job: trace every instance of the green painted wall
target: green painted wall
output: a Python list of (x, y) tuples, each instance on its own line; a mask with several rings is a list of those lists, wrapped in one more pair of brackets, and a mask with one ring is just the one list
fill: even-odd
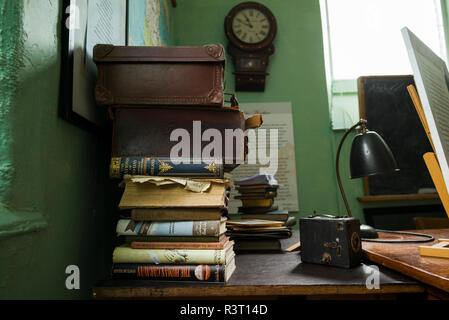
[[(326, 85), (319, 1), (271, 0), (257, 1), (270, 8), (276, 17), (278, 25), (278, 33), (274, 43), (276, 50), (275, 55), (271, 55), (265, 93), (236, 92), (241, 106), (246, 102), (276, 102), (291, 101), (293, 110), (293, 122), (295, 133), (298, 193), (301, 216), (312, 214), (314, 210), (320, 213), (338, 213), (338, 202), (333, 161), (334, 148), (333, 133), (331, 129)], [(200, 45), (210, 43), (221, 43), (226, 46), (228, 41), (224, 33), (224, 19), (229, 10), (242, 1), (234, 0), (209, 1), (205, 0), (179, 0), (177, 8), (173, 10), (175, 27), (175, 40), (177, 45)], [(228, 91), (234, 91), (234, 78), (231, 58), (228, 54), (226, 81)]]
[[(60, 25), (58, 19), (62, 9), (60, 1), (54, 0), (0, 0), (0, 136), (0, 262), (0, 298), (38, 298), (43, 299), (90, 298), (93, 283), (104, 277), (109, 268), (114, 237), (113, 192), (108, 176), (109, 148), (110, 141), (100, 134), (93, 134), (68, 123), (58, 117), (58, 100), (60, 60)], [(67, 265), (77, 265), (80, 269), (81, 290), (67, 290), (65, 286)]]
[[(277, 20), (278, 32), (274, 44), (277, 52), (271, 56), (265, 93), (236, 92), (241, 106), (246, 102), (271, 102), (292, 101), (293, 117), (296, 156), (298, 192), (300, 212), (298, 216), (305, 216), (313, 213), (346, 214), (346, 210), (337, 185), (335, 170), (335, 158), (337, 147), (345, 131), (332, 131), (326, 79), (322, 29), (319, 1), (311, 0), (262, 0), (257, 1), (267, 6), (274, 14)], [(224, 33), (224, 17), (236, 5), (242, 2), (238, 0), (178, 0), (178, 7), (173, 10), (175, 29), (175, 40), (177, 45), (200, 45), (219, 42), (226, 46), (228, 41)], [(404, 201), (373, 203), (360, 203), (357, 198), (363, 195), (363, 179), (350, 180), (349, 165), (349, 156), (352, 134), (346, 140), (341, 153), (340, 166), (342, 181), (353, 216), (360, 218), (364, 223), (363, 208), (435, 204), (435, 200), (408, 202)], [(234, 91), (234, 78), (231, 58), (228, 54), (226, 81), (228, 91)]]
[[(58, 103), (60, 52), (60, 27), (58, 16), (63, 9), (59, 0), (0, 0), (0, 254), (0, 298), (64, 298), (90, 298), (92, 285), (107, 274), (111, 261), (116, 217), (114, 213), (118, 201), (117, 190), (108, 178), (109, 152), (110, 138), (108, 133), (94, 134), (67, 123), (58, 116)], [(270, 62), (266, 93), (237, 93), (242, 105), (246, 102), (268, 102), (291, 101), (293, 105), (300, 212), (301, 217), (315, 211), (329, 213), (345, 212), (337, 189), (334, 170), (334, 156), (341, 132), (335, 134), (331, 129), (326, 86), (320, 16), (318, 1), (266, 0), (261, 2), (267, 5), (277, 17), (279, 32), (275, 41), (276, 51)], [(227, 44), (223, 29), (223, 21), (227, 12), (241, 1), (231, 0), (178, 0), (178, 7), (172, 10), (177, 45), (199, 45), (218, 42)], [(81, 273), (81, 290), (70, 291), (65, 289), (66, 267), (73, 264), (79, 266)], [(355, 215), (360, 216), (362, 207), (355, 198), (362, 194), (361, 180), (344, 182)], [(233, 88), (232, 63), (228, 63), (226, 79), (231, 92)], [(349, 177), (347, 165), (342, 165), (342, 177)], [(348, 144), (346, 144), (342, 164), (347, 163)]]

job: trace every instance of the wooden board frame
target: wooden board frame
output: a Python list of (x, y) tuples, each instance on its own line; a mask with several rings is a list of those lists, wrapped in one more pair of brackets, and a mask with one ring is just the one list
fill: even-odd
[[(364, 196), (356, 198), (361, 202), (367, 202), (390, 201), (412, 201), (427, 200), (438, 199), (439, 197), (437, 193), (427, 194), (396, 194), (374, 195), (370, 194), (369, 181), (369, 177), (364, 177), (363, 180)], [(357, 79), (358, 98), (359, 108), (359, 114), (361, 118), (366, 119), (365, 99), (364, 80), (367, 79), (391, 79), (404, 77), (414, 79), (413, 75), (379, 75), (377, 76), (362, 76)], [(369, 121), (367, 126), (370, 127)]]
[(430, 174), (447, 215), (449, 216), (449, 196), (447, 187), (444, 181), (443, 175), (439, 164), (436, 156), (435, 149), (433, 141), (424, 112), (421, 100), (420, 99), (415, 87), (413, 86), (408, 86), (407, 88), (410, 95), (413, 103), (421, 121), (423, 128), (425, 131), (434, 152), (429, 152), (423, 155), (424, 160)]

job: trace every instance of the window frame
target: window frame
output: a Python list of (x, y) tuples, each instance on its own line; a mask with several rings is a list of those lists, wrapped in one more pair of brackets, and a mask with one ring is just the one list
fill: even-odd
[[(329, 110), (331, 118), (331, 126), (333, 131), (345, 130), (349, 129), (352, 125), (358, 121), (359, 115), (357, 111), (357, 118), (354, 113), (354, 107), (358, 112), (358, 100), (357, 79), (334, 79), (331, 43), (331, 35), (328, 10), (328, 0), (320, 0), (320, 5), (322, 25), (323, 43), (325, 62), (327, 91), (328, 91)], [(447, 58), (449, 61), (449, 9), (448, 0), (440, 0), (440, 10), (442, 17), (445, 49)], [(350, 105), (346, 105), (342, 108), (338, 107), (345, 104), (345, 100), (350, 101)], [(347, 110), (352, 109), (352, 111)]]

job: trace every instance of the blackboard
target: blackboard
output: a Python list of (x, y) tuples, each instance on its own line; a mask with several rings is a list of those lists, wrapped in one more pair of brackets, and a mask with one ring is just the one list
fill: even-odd
[(368, 129), (376, 132), (381, 135), (391, 149), (400, 169), (397, 173), (373, 176), (365, 179), (365, 195), (369, 196), (384, 195), (418, 194), (434, 189), (434, 185), (423, 159), (423, 154), (432, 150), (431, 146), (426, 135), (406, 87), (414, 84), (413, 76), (409, 76), (371, 76), (359, 77), (358, 82), (359, 108), (361, 117), (366, 119)]

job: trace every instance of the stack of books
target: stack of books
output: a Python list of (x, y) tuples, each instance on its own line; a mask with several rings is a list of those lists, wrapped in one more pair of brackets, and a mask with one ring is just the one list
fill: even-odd
[[(181, 281), (226, 282), (235, 270), (235, 254), (233, 250), (234, 243), (225, 235), (227, 215), (226, 208), (229, 194), (230, 182), (227, 178), (192, 179), (178, 176), (174, 178), (147, 176), (124, 176), (125, 190), (118, 208), (130, 212), (130, 217), (120, 219), (117, 224), (116, 232), (123, 240), (123, 244), (116, 247), (113, 254), (112, 278)], [(203, 164), (182, 165), (184, 171), (189, 165), (195, 173)], [(157, 163), (168, 163), (168, 160), (150, 159)], [(171, 163), (174, 169), (177, 167)]]
[(229, 221), (227, 225), (229, 229), (228, 234), (235, 243), (235, 250), (281, 250), (281, 244), (279, 240), (291, 237), (291, 229), (296, 223), (296, 218), (289, 215), (288, 211), (280, 208), (275, 204), (275, 200), (279, 186), (273, 175), (264, 174), (260, 174), (255, 176), (239, 180), (234, 182), (239, 193), (235, 198), (241, 200), (242, 206), (238, 208), (239, 216), (240, 220), (235, 220)]
[(94, 47), (94, 60), (98, 69), (98, 79), (95, 91), (97, 104), (107, 107), (112, 121), (111, 179), (121, 179), (124, 192), (119, 205), (122, 215), (117, 224), (117, 234), (121, 240), (113, 252), (113, 278), (160, 280), (226, 282), (235, 270), (233, 243), (225, 234), (226, 227), (227, 203), (229, 199), (230, 173), (245, 157), (244, 134), (232, 138), (232, 149), (225, 142), (228, 131), (243, 132), (248, 129), (259, 127), (262, 123), (261, 115), (257, 115), (245, 120), (234, 94), (229, 100), (231, 106), (225, 106), (224, 77), (226, 55), (222, 45), (215, 44), (198, 47), (139, 47), (99, 44)]

